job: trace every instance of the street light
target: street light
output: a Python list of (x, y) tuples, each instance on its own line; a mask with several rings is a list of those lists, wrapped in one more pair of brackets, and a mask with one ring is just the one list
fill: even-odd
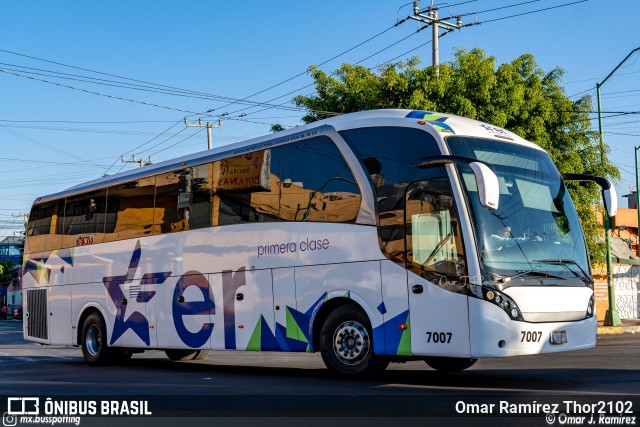
[[(612, 276), (612, 264), (609, 217), (605, 213), (605, 230), (607, 253), (607, 274), (608, 296), (608, 302), (609, 306), (605, 315), (604, 326), (620, 326), (621, 322), (617, 311), (615, 307), (615, 297)], [(640, 50), (640, 46), (630, 52), (613, 70), (604, 80), (596, 85), (597, 93), (598, 115), (601, 163), (604, 164), (605, 160), (605, 148), (602, 127), (600, 88), (615, 72), (619, 67), (637, 51)], [(637, 165), (636, 172), (637, 174)]]

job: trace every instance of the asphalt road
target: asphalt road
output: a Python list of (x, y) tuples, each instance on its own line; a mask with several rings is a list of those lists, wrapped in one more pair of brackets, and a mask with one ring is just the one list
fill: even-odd
[[(195, 362), (171, 362), (158, 350), (135, 355), (129, 365), (96, 368), (84, 364), (80, 349), (43, 346), (22, 340), (20, 321), (2, 321), (0, 328), (0, 410), (6, 396), (36, 396), (60, 398), (113, 398), (149, 400), (155, 415), (244, 416), (274, 417), (285, 415), (361, 418), (369, 415), (387, 421), (400, 417), (428, 417), (432, 420), (453, 416), (458, 421), (474, 421), (473, 425), (496, 425), (493, 416), (506, 417), (499, 409), (500, 400), (512, 404), (542, 402), (559, 405), (560, 410), (566, 409), (565, 401), (586, 405), (592, 402), (629, 401), (634, 412), (640, 415), (640, 334), (603, 335), (594, 350), (512, 358), (481, 360), (466, 372), (450, 374), (436, 372), (420, 361), (392, 365), (379, 377), (366, 381), (348, 381), (332, 378), (317, 354), (212, 352), (206, 360)], [(465, 418), (464, 403), (470, 403), (480, 410), (483, 405), (497, 405), (491, 413)], [(531, 417), (518, 421), (532, 421), (534, 425), (547, 425), (538, 411)]]

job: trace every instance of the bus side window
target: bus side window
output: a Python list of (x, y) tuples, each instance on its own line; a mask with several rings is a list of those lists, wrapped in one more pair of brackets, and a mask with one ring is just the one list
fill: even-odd
[(334, 142), (328, 137), (323, 136), (282, 146), (282, 169), (279, 178), (279, 184), (281, 188), (280, 209), (280, 218), (286, 221), (351, 223), (356, 221), (361, 202), (361, 197), (359, 188), (352, 173)]
[(62, 224), (61, 233), (63, 236), (62, 243), (62, 247), (72, 247), (77, 246), (77, 241), (76, 236), (81, 235), (87, 235), (90, 239), (90, 243), (102, 243), (103, 241), (106, 216), (106, 190), (99, 190), (99, 191), (68, 198), (66, 200), (64, 212), (64, 218), (60, 220)]
[(61, 242), (61, 236), (56, 234), (57, 222), (63, 220), (58, 218), (59, 205), (64, 206), (64, 199), (56, 201), (34, 206), (31, 211), (26, 231), (28, 238), (28, 247), (25, 247), (25, 253), (35, 253), (55, 250), (60, 248)]
[(34, 206), (30, 213), (27, 228), (27, 236), (37, 236), (50, 234), (52, 219), (55, 205), (52, 203), (42, 205)]
[(154, 221), (154, 233), (169, 233), (207, 227), (211, 225), (212, 182), (211, 178), (213, 164), (206, 164), (159, 175), (156, 180), (156, 187)]
[(280, 148), (274, 148), (248, 153), (232, 157), (215, 162), (214, 171), (213, 225), (228, 225), (244, 223), (278, 221), (279, 203), (279, 190), (277, 175), (280, 169)]
[(114, 186), (108, 188), (106, 212), (107, 216), (106, 225), (105, 242), (121, 240), (150, 235), (152, 231), (153, 222), (155, 184), (156, 176), (153, 176)]

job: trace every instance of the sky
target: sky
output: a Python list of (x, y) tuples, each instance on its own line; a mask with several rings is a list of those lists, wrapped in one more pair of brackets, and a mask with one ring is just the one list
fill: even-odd
[[(0, 4), (0, 239), (20, 232), (34, 199), (104, 175), (135, 168), (139, 164), (123, 163), (121, 156), (158, 162), (207, 149), (206, 129), (185, 126), (182, 119), (222, 122), (221, 129), (212, 129), (214, 147), (268, 134), (273, 123), (287, 128), (300, 125), (304, 113), (289, 102), (296, 94), (313, 95), (313, 81), (305, 72), (312, 63), (330, 73), (344, 62), (372, 67), (418, 55), (424, 67), (431, 65), (431, 29), (417, 33), (418, 23), (412, 20), (393, 26), (412, 13), (412, 4), (402, 0), (253, 1), (113, 1), (109, 2), (27, 0)], [(567, 95), (573, 99), (592, 94), (596, 112), (595, 87), (633, 50), (640, 47), (640, 32), (633, 19), (640, 15), (640, 3), (636, 0), (452, 0), (448, 3), (437, 3), (441, 17), (463, 15), (463, 24), (475, 23), (440, 38), (440, 63), (452, 61), (456, 49), (481, 48), (496, 59), (496, 65), (510, 62), (524, 54), (533, 54), (538, 65), (547, 72), (559, 67), (565, 71), (563, 82)], [(635, 188), (634, 147), (640, 144), (640, 52), (633, 54), (601, 88), (604, 138), (611, 149), (610, 157), (623, 176), (616, 186), (620, 197)], [(419, 6), (426, 9), (432, 2), (423, 0)], [(593, 126), (597, 130), (597, 114), (593, 114)], [(627, 207), (626, 199), (619, 198), (620, 206)]]

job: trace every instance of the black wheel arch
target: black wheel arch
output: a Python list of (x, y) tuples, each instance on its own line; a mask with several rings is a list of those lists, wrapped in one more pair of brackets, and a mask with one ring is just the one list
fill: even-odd
[[(345, 297), (337, 297), (329, 300), (322, 305), (318, 311), (313, 321), (312, 328), (312, 342), (313, 346), (312, 350), (315, 352), (319, 350), (320, 346), (320, 338), (322, 327), (330, 313), (334, 311), (337, 308), (344, 305), (353, 305), (359, 309), (369, 318), (369, 317), (365, 309), (357, 302), (352, 299)], [(369, 325), (371, 328), (371, 319), (369, 319)]]
[(108, 335), (109, 329), (104, 316), (98, 308), (94, 306), (87, 306), (82, 312), (79, 318), (76, 329), (77, 329), (76, 338), (76, 346), (80, 346), (82, 343), (82, 334), (83, 326), (86, 321), (88, 317), (95, 313), (97, 313), (102, 319), (104, 323), (107, 330)]

